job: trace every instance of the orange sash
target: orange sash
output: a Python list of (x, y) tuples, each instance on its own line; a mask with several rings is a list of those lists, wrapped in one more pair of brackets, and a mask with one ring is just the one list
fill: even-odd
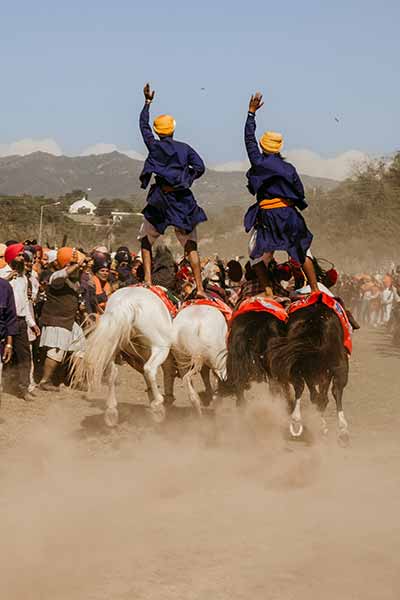
[(281, 208), (293, 206), (293, 203), (287, 200), (280, 198), (276, 198), (268, 199), (264, 199), (260, 201), (259, 206), (262, 209), (270, 210), (271, 209), (277, 208)]

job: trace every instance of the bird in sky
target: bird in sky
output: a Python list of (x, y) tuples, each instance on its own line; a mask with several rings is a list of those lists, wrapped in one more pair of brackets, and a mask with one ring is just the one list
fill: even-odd
[(339, 123), (340, 122), (338, 117), (335, 116), (334, 118), (337, 123)]

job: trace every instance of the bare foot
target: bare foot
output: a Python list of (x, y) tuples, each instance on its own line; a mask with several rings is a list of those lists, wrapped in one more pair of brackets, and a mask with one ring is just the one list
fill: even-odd
[(264, 296), (272, 298), (273, 296), (273, 291), (271, 287), (267, 286), (266, 288), (265, 286)]

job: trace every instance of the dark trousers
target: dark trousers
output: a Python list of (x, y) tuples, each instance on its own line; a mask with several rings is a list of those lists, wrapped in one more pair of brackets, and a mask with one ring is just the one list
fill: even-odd
[(13, 338), (13, 355), (11, 363), (6, 366), (5, 384), (8, 391), (22, 397), (27, 393), (30, 381), (31, 355), (30, 350), (30, 346), (28, 338), (26, 320), (22, 317), (18, 317), (18, 332)]

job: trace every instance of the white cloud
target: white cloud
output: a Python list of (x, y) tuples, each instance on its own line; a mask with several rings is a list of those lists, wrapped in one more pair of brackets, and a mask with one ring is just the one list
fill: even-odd
[[(338, 180), (342, 180), (351, 175), (354, 166), (369, 160), (368, 154), (355, 150), (350, 150), (343, 153), (332, 158), (325, 158), (318, 154), (310, 150), (304, 149), (294, 149), (284, 153), (288, 160), (294, 164), (300, 173), (312, 176), (328, 178)], [(218, 171), (246, 171), (249, 167), (248, 160), (244, 161), (234, 161), (216, 165), (214, 169)]]
[(97, 155), (110, 153), (116, 151), (126, 155), (131, 158), (137, 160), (143, 161), (144, 159), (143, 155), (133, 150), (122, 150), (118, 148), (115, 144), (108, 143), (104, 143), (100, 142), (90, 146), (84, 149), (80, 154), (82, 156)]
[(332, 158), (325, 158), (316, 153), (306, 149), (298, 149), (285, 152), (288, 160), (294, 164), (300, 173), (313, 176), (333, 179), (338, 180), (342, 180), (351, 175), (355, 166), (365, 162), (369, 160), (368, 155), (360, 151), (354, 150), (350, 150), (343, 153)]
[[(62, 148), (54, 139), (48, 138), (33, 140), (35, 139), (27, 138), (7, 144), (0, 144), (0, 156), (18, 155), (23, 156), (38, 151), (40, 151), (59, 156), (63, 154)], [(141, 154), (132, 149), (126, 150), (122, 150), (114, 144), (106, 143), (97, 143), (84, 149), (79, 155), (84, 156), (104, 154), (117, 151), (133, 159), (143, 161), (145, 157)]]
[(35, 140), (30, 138), (26, 138), (9, 144), (0, 144), (0, 156), (19, 155), (26, 155), (38, 151), (49, 153), (55, 155), (62, 155), (62, 150), (55, 140), (48, 138)]

